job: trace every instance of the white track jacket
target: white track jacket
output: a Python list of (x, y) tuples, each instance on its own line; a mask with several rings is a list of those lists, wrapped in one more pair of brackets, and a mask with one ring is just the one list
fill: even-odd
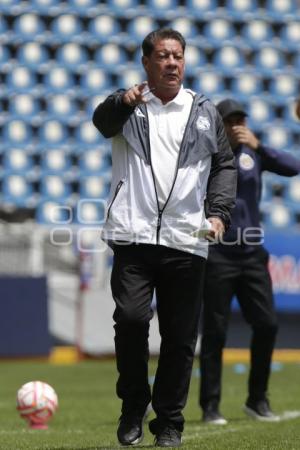
[(196, 254), (206, 258), (208, 250), (208, 243), (205, 239), (193, 236), (196, 231), (209, 228), (206, 217), (221, 217), (227, 229), (230, 223), (230, 214), (234, 205), (236, 189), (236, 172), (234, 158), (225, 133), (222, 120), (214, 105), (205, 96), (189, 91), (193, 97), (193, 103), (179, 152), (176, 171), (171, 191), (164, 205), (159, 206), (151, 161), (151, 151), (149, 137), (149, 125), (146, 105), (142, 104), (136, 107), (131, 107), (123, 103), (122, 98), (124, 90), (118, 90), (97, 107), (93, 116), (93, 123), (106, 138), (112, 138), (112, 180), (106, 222), (102, 231), (102, 238), (111, 243), (122, 241), (161, 245)]

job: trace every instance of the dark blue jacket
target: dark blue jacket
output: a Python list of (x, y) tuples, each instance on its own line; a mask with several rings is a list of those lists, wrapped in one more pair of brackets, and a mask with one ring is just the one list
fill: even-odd
[(228, 253), (233, 253), (250, 252), (254, 249), (250, 242), (257, 242), (261, 240), (261, 235), (259, 231), (251, 239), (250, 232), (246, 243), (241, 238), (245, 229), (255, 228), (260, 229), (260, 218), (259, 205), (261, 197), (262, 183), (262, 172), (267, 171), (275, 173), (279, 175), (291, 177), (300, 173), (300, 160), (292, 156), (286, 152), (277, 151), (262, 145), (255, 151), (246, 146), (242, 145), (235, 150), (236, 163), (238, 174), (236, 206), (233, 211), (231, 226), (222, 239), (226, 242), (240, 242), (233, 245), (220, 244), (213, 246), (216, 250)]

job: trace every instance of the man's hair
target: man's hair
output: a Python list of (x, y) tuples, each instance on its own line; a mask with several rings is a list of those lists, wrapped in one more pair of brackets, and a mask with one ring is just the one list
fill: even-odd
[(169, 39), (173, 39), (178, 41), (181, 45), (183, 52), (184, 53), (186, 45), (186, 42), (183, 36), (177, 31), (173, 29), (169, 28), (162, 28), (153, 31), (147, 35), (143, 41), (142, 46), (143, 55), (147, 57), (149, 57), (154, 49), (155, 43), (158, 40)]

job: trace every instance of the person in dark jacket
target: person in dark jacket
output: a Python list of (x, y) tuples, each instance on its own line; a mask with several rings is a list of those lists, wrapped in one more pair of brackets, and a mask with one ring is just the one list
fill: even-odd
[(270, 275), (268, 269), (269, 254), (263, 245), (263, 232), (260, 225), (259, 205), (262, 186), (262, 172), (267, 171), (290, 177), (300, 173), (300, 161), (285, 152), (279, 152), (264, 146), (247, 126), (247, 113), (241, 104), (232, 99), (225, 99), (218, 104), (217, 108), (223, 119), (228, 138), (236, 158), (238, 177), (236, 205), (233, 212), (231, 225), (220, 243), (210, 246), (205, 278), (204, 291), (202, 334), (200, 356), (200, 395), (199, 402), (202, 409), (204, 422), (223, 426), (228, 422), (221, 414), (219, 408), (221, 397), (222, 354), (225, 343), (232, 298), (236, 296), (246, 321), (250, 324), (252, 331), (250, 372), (248, 382), (248, 396), (244, 409), (245, 413), (257, 420), (276, 421), (280, 418), (272, 412), (267, 395), (271, 361), (278, 327), (274, 305)]
[[(151, 403), (156, 416), (149, 424), (150, 430), (155, 436), (155, 445), (159, 447), (176, 447), (180, 445), (184, 422), (182, 411), (186, 403), (198, 331), (201, 303), (201, 284), (208, 247), (205, 235), (220, 236), (229, 224), (231, 210), (234, 205), (236, 186), (236, 171), (233, 154), (229, 145), (221, 118), (214, 105), (203, 96), (183, 88), (185, 39), (176, 30), (162, 29), (150, 33), (144, 40), (142, 61), (148, 81), (127, 90), (121, 89), (109, 96), (94, 112), (93, 123), (104, 136), (112, 139), (112, 183), (106, 222), (101, 236), (113, 247), (114, 257), (111, 280), (112, 295), (115, 302), (114, 318), (116, 359), (118, 372), (117, 394), (122, 401), (122, 411), (117, 432), (118, 441), (123, 445), (138, 444), (143, 438), (143, 422), (148, 404)], [(159, 360), (152, 392), (148, 381), (148, 368), (149, 350), (148, 345), (149, 323), (154, 314), (150, 306), (155, 288), (161, 344)], [(205, 197), (208, 203), (207, 217), (204, 210)]]

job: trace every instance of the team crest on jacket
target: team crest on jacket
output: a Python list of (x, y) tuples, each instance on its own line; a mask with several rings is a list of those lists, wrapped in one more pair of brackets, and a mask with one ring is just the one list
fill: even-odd
[(207, 117), (201, 116), (199, 116), (196, 123), (196, 127), (201, 130), (209, 130), (210, 128), (210, 123)]
[(242, 153), (239, 158), (239, 165), (242, 169), (247, 170), (251, 170), (254, 166), (255, 163), (253, 158), (248, 154), (244, 153)]

